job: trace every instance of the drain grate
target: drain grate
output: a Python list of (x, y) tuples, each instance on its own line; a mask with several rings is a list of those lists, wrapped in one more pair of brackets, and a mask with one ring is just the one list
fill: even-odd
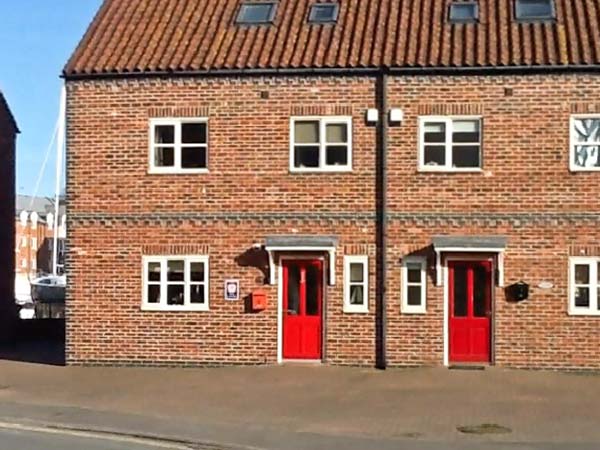
[(461, 426), (457, 427), (458, 431), (465, 434), (483, 435), (490, 434), (505, 434), (513, 432), (510, 428), (506, 427), (496, 424), (481, 424), (479, 425), (465, 426)]

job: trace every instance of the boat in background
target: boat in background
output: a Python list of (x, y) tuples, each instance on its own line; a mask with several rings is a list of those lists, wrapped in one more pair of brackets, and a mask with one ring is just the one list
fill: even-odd
[(34, 303), (65, 303), (66, 283), (66, 275), (46, 275), (48, 276), (43, 276), (31, 281), (31, 296)]

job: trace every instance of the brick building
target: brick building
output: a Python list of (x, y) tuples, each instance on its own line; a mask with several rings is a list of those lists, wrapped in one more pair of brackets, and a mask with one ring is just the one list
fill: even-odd
[(393, 366), (444, 365), (472, 363), (531, 368), (600, 368), (600, 349), (593, 343), (600, 335), (600, 197), (600, 100), (599, 0), (357, 1), (280, 0), (260, 3), (236, 0), (156, 0), (152, 6), (117, 0), (106, 0), (64, 71), (67, 87), (67, 181), (69, 238), (67, 312), (67, 359), (70, 364), (190, 365), (274, 363), (300, 359), (335, 364)]
[(30, 281), (38, 276), (53, 273), (53, 256), (54, 226), (58, 222), (58, 251), (57, 270), (58, 274), (63, 274), (64, 258), (64, 245), (66, 237), (66, 225), (65, 206), (62, 199), (59, 211), (59, 218), (57, 222), (54, 217), (55, 213), (54, 201), (44, 197), (34, 197), (18, 194), (15, 212), (15, 249), (14, 253), (15, 263), (15, 290), (16, 300), (25, 301), (31, 300), (31, 290)]
[(0, 93), (0, 265), (1, 269), (0, 274), (0, 331), (0, 340), (11, 339), (11, 323), (16, 317), (16, 312), (14, 306), (14, 236), (15, 232), (14, 221), (15, 199), (15, 181), (16, 139), (19, 129), (1, 90)]

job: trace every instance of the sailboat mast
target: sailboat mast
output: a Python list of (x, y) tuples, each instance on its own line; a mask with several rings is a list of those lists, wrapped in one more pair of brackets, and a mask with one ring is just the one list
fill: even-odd
[(53, 251), (53, 259), (52, 272), (54, 276), (58, 275), (57, 271), (58, 259), (58, 244), (60, 216), (60, 197), (62, 166), (62, 161), (65, 143), (66, 108), (66, 89), (63, 84), (61, 91), (57, 137), (56, 174), (55, 197), (55, 205)]

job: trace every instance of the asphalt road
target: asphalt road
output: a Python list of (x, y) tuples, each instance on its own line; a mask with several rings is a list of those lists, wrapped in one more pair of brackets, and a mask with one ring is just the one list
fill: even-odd
[(190, 447), (169, 444), (160, 442), (154, 443), (150, 442), (146, 443), (141, 442), (134, 439), (111, 436), (104, 437), (91, 434), (86, 436), (85, 433), (76, 433), (62, 432), (52, 433), (27, 430), (4, 429), (0, 428), (0, 450), (146, 450), (169, 449), (185, 449)]

